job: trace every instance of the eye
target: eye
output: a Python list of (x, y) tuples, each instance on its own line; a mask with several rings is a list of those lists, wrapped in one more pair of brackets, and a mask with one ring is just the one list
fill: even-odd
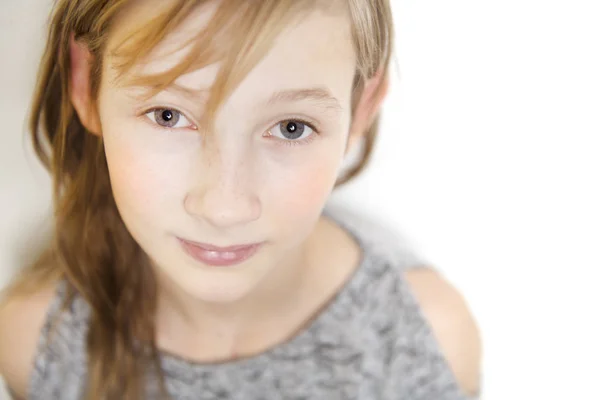
[(275, 136), (285, 140), (292, 141), (298, 141), (307, 138), (311, 136), (315, 133), (315, 129), (311, 125), (306, 122), (299, 120), (286, 120), (279, 123), (268, 132), (273, 136)]
[(151, 110), (145, 114), (150, 120), (156, 124), (161, 127), (168, 128), (194, 128), (194, 125), (180, 112), (174, 109), (168, 109), (160, 108)]

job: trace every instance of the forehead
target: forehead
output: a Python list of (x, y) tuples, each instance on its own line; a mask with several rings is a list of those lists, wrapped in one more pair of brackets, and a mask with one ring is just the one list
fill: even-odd
[[(356, 58), (353, 44), (350, 18), (345, 8), (336, 1), (315, 2), (316, 6), (309, 9), (296, 18), (277, 36), (272, 47), (241, 84), (237, 91), (243, 92), (247, 89), (268, 93), (285, 88), (293, 89), (318, 86), (325, 87), (337, 96), (343, 97), (349, 94), (349, 84), (353, 79), (356, 67)], [(212, 1), (195, 8), (183, 22), (165, 37), (161, 41), (149, 54), (147, 58), (133, 68), (129, 73), (137, 75), (152, 75), (164, 72), (177, 65), (190, 51), (192, 45), (181, 46), (197, 35), (209, 22), (220, 2)], [(155, 0), (135, 0), (118, 18), (108, 48), (110, 54), (111, 46), (118, 42), (133, 29), (155, 16), (158, 4)], [(220, 68), (219, 62), (177, 77), (175, 83), (180, 86), (194, 90), (209, 90)], [(110, 56), (106, 64), (111, 74), (111, 61)], [(229, 44), (225, 42), (216, 44), (226, 48)]]

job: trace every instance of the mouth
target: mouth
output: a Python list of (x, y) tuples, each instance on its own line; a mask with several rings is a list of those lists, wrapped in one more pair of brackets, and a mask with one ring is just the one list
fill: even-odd
[(239, 245), (225, 247), (221, 247), (202, 243), (194, 242), (179, 238), (177, 238), (182, 246), (185, 252), (197, 261), (203, 264), (211, 266), (218, 266), (223, 267), (236, 265), (241, 263), (252, 257), (264, 243), (259, 243)]

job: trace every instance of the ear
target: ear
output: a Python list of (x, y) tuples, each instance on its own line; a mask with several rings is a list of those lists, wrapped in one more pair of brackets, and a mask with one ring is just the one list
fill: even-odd
[(101, 128), (97, 112), (91, 97), (91, 69), (93, 57), (86, 45), (76, 41), (73, 34), (71, 34), (69, 47), (70, 53), (70, 100), (83, 126), (90, 132), (96, 135), (101, 135)]
[(359, 140), (363, 138), (373, 123), (380, 110), (383, 101), (387, 95), (389, 88), (389, 77), (384, 72), (383, 68), (380, 68), (374, 76), (365, 82), (364, 88), (356, 108), (349, 134), (346, 152), (349, 152)]

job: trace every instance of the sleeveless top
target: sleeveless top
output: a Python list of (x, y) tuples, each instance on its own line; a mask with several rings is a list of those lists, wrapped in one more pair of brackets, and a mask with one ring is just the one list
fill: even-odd
[[(410, 268), (424, 268), (427, 264), (406, 247), (406, 243), (384, 229), (348, 213), (326, 209), (325, 214), (350, 233), (362, 248), (362, 259), (359, 266), (343, 287), (306, 327), (289, 340), (254, 357), (214, 364), (195, 363), (171, 354), (161, 353), (161, 364), (168, 392), (173, 400), (212, 400), (221, 399), (242, 400), (299, 399), (330, 400), (466, 400), (407, 283), (403, 278), (403, 272)], [(86, 336), (90, 308), (82, 297), (77, 296), (64, 312), (50, 337), (50, 321), (60, 311), (67, 282), (59, 283), (40, 336), (28, 390), (28, 400), (82, 400), (86, 377)], [(158, 393), (148, 388), (146, 399), (158, 399)]]

